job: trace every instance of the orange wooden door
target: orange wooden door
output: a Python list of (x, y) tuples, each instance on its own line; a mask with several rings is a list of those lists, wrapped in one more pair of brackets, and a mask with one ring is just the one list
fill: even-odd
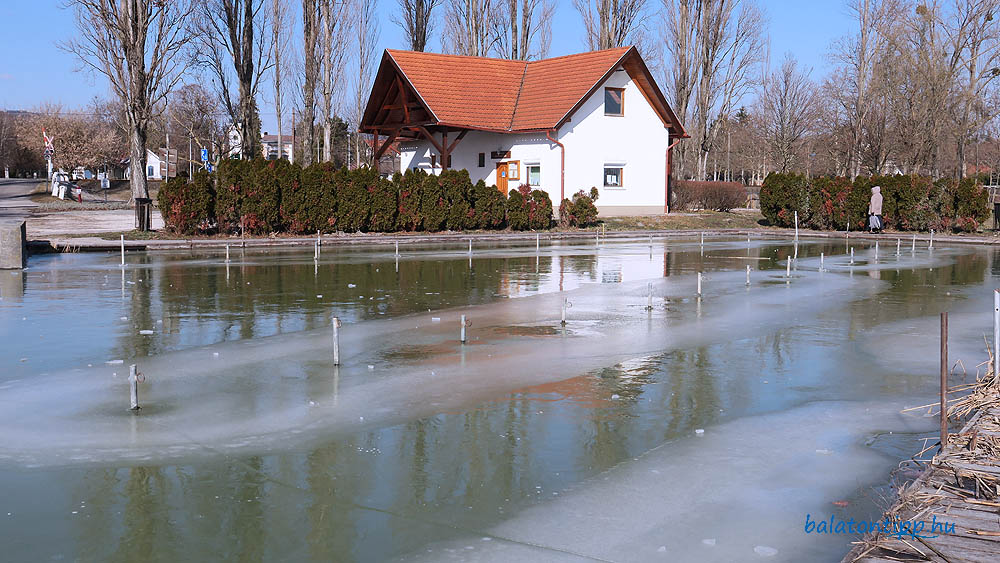
[(506, 197), (508, 194), (508, 163), (498, 163), (496, 166), (496, 184), (500, 192)]

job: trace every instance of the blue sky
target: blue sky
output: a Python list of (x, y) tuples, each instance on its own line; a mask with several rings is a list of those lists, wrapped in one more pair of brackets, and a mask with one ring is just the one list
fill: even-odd
[[(45, 102), (58, 103), (69, 109), (84, 106), (95, 96), (108, 96), (109, 91), (102, 77), (92, 77), (74, 70), (79, 66), (72, 56), (56, 48), (56, 41), (75, 33), (72, 12), (62, 8), (63, 0), (0, 0), (0, 21), (4, 25), (0, 38), (0, 109), (28, 109)], [(763, 0), (762, 4), (769, 22), (770, 48), (772, 65), (778, 64), (786, 52), (792, 52), (804, 67), (813, 69), (813, 78), (821, 78), (828, 70), (827, 53), (833, 40), (852, 32), (852, 23), (847, 14), (844, 0)], [(557, 0), (551, 55), (557, 56), (586, 50), (581, 21), (570, 0)], [(379, 49), (404, 47), (402, 33), (389, 17), (397, 5), (396, 0), (380, 0), (381, 28)], [(262, 113), (265, 129), (274, 128), (273, 117), (267, 116), (272, 109), (263, 104)], [(299, 0), (288, 0), (295, 13), (301, 9)], [(651, 0), (652, 5), (660, 6), (660, 0)], [(433, 47), (440, 48), (436, 40)]]

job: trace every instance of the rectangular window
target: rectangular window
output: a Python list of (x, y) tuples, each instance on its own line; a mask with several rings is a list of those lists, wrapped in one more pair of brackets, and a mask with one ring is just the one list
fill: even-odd
[(485, 153), (479, 153), (478, 156), (478, 167), (481, 167), (479, 168), (485, 167)]
[(516, 180), (520, 180), (520, 161), (508, 161), (509, 179)]
[(540, 186), (540, 165), (526, 165), (528, 185), (535, 187)]
[(619, 188), (623, 186), (623, 167), (604, 167), (604, 187), (615, 187)]
[(624, 112), (624, 106), (623, 102), (624, 92), (624, 88), (605, 88), (605, 115), (612, 116), (623, 116)]

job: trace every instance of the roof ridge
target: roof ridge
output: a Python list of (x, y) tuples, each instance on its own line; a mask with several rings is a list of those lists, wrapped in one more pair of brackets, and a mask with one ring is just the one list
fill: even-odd
[(524, 61), (524, 67), (521, 79), (515, 99), (510, 120), (508, 127), (508, 130), (513, 130), (513, 125), (518, 111), (518, 107), (523, 90), (528, 67), (528, 61)]
[(570, 58), (609, 52), (614, 51), (619, 51), (626, 52), (633, 47), (631, 46), (621, 46), (623, 47), (618, 47), (607, 49), (568, 54), (549, 58), (526, 61), (528, 65), (539, 63), (554, 61)]

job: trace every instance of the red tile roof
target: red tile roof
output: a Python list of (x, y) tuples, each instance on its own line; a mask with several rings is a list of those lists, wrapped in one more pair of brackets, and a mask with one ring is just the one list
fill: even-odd
[[(438, 125), (462, 128), (516, 132), (545, 130), (559, 127), (576, 107), (612, 72), (627, 59), (631, 63), (625, 66), (631, 75), (635, 72), (649, 73), (634, 47), (623, 47), (534, 61), (523, 61), (394, 50), (387, 50), (383, 66), (390, 58), (433, 115)], [(649, 75), (638, 81), (641, 88), (653, 87), (646, 97), (659, 100), (654, 106), (665, 121), (683, 134), (683, 129)]]

